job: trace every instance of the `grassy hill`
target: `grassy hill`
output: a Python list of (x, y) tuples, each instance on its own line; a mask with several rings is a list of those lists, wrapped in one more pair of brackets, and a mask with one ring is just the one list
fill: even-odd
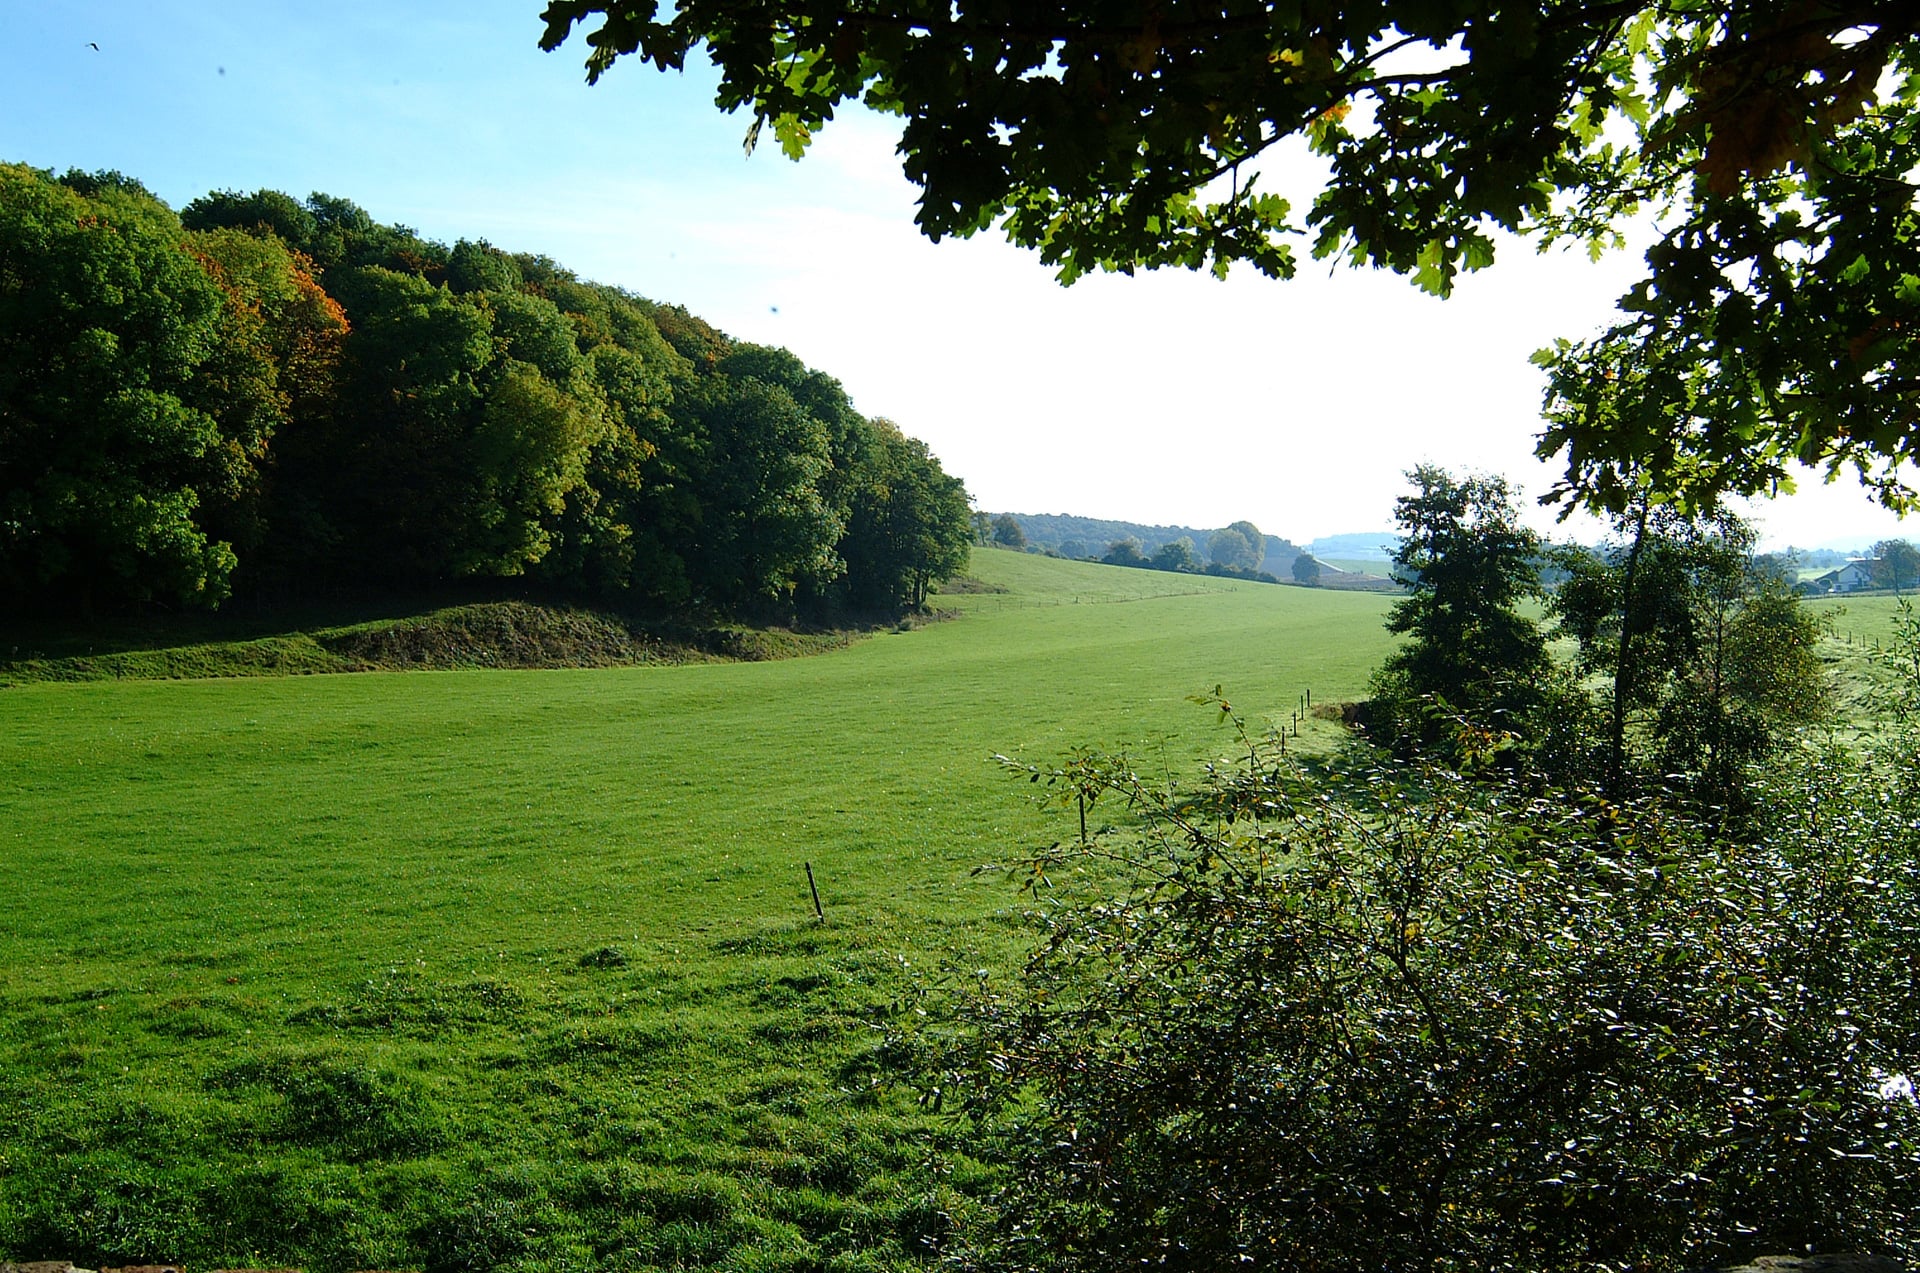
[[(1149, 556), (1164, 544), (1184, 537), (1192, 540), (1204, 559), (1210, 538), (1220, 527), (1204, 528), (1092, 518), (1063, 514), (1039, 514), (1011, 513), (1020, 524), (1029, 544), (1049, 550), (1061, 551), (1063, 545), (1076, 545), (1078, 551), (1066, 555), (1099, 558), (1111, 543), (1130, 537), (1140, 541), (1142, 552)], [(1301, 548), (1281, 536), (1265, 535), (1263, 569), (1283, 575)]]
[[(1180, 769), (1229, 745), (1193, 694), (1221, 682), (1242, 711), (1284, 718), (1299, 694), (1354, 698), (1388, 644), (1379, 622), (1391, 600), (980, 552), (975, 586), (937, 599), (961, 617), (801, 659), (535, 671), (440, 671), (215, 680), (39, 682), (0, 691), (0, 1259), (349, 1268), (881, 1268), (909, 1266), (936, 1248), (981, 1172), (909, 1094), (876, 1082), (878, 1032), (919, 974), (1004, 965), (1025, 939), (1015, 894), (969, 869), (1063, 834), (1065, 824), (987, 760), (996, 751), (1047, 759), (1078, 743), (1124, 746)], [(813, 921), (805, 863), (817, 876), (828, 922)]]
[(570, 668), (781, 658), (839, 648), (860, 634), (859, 626), (802, 631), (638, 618), (513, 597), (410, 598), (404, 603), (359, 602), (269, 610), (258, 613), (180, 614), (159, 619), (110, 621), (84, 631), (54, 628), (0, 630), (0, 688), (43, 681), (194, 679), (381, 671)]

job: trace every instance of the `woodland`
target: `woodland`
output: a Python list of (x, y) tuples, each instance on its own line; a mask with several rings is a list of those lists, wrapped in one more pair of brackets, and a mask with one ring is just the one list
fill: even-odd
[(48, 173), (13, 164), (0, 171), (0, 605), (15, 613), (88, 614), (366, 591), (417, 592), (457, 581), (519, 580), (560, 597), (603, 605), (788, 618), (799, 612), (889, 612), (923, 606), (931, 585), (962, 567), (972, 535), (965, 487), (894, 423), (861, 417), (839, 384), (781, 349), (736, 343), (686, 311), (581, 279), (552, 260), (462, 240), (449, 247), (375, 220), (345, 198), (212, 192), (176, 213), (121, 173)]

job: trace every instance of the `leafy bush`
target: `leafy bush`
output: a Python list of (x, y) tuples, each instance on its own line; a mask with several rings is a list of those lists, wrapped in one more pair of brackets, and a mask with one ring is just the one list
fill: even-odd
[(966, 1261), (995, 1269), (1223, 1268), (1466, 1270), (1674, 1269), (1773, 1251), (1863, 1249), (1909, 1258), (1920, 1255), (1920, 1113), (1900, 1079), (1920, 1063), (1917, 825), (1880, 800), (1870, 773), (1841, 760), (1810, 761), (1778, 787), (1758, 843), (1716, 841), (1698, 822), (1653, 805), (1616, 805), (1422, 769), (1365, 768), (1314, 778), (1254, 748), (1191, 787), (1145, 778), (1123, 758), (1085, 754), (1055, 769), (1022, 769), (1072, 801), (1123, 800), (1142, 817), (1131, 829), (1085, 832), (1026, 866), (1037, 894), (1065, 868), (1090, 868), (1127, 883), (1111, 900), (1055, 903), (1041, 911), (1047, 934), (1013, 986), (982, 979), (946, 1024), (901, 1041), (928, 1092), (952, 1095), (1008, 1167), (1008, 1181)]

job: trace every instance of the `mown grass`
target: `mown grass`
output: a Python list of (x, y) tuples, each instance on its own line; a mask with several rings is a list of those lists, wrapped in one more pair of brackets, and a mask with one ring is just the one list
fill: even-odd
[(1901, 611), (1902, 599), (1890, 595), (1850, 596), (1842, 600), (1811, 598), (1805, 604), (1819, 617), (1824, 636), (1819, 653), (1829, 679), (1830, 709), (1821, 728), (1809, 732), (1809, 738), (1854, 747), (1880, 738), (1888, 721), (1885, 710), (1890, 678), (1887, 659)]
[[(1849, 595), (1841, 597), (1811, 597), (1804, 602), (1814, 614), (1822, 617), (1823, 631), (1844, 644), (1885, 646), (1892, 636), (1903, 599), (1888, 593), (1877, 593), (1870, 595)], [(1906, 597), (1905, 602), (1920, 605), (1920, 598)]]
[(1393, 566), (1390, 561), (1368, 558), (1321, 558), (1324, 563), (1337, 569), (1357, 574), (1371, 575), (1383, 578), (1391, 578)]
[[(1003, 883), (969, 870), (1065, 832), (987, 760), (996, 751), (1044, 759), (1079, 743), (1119, 746), (1179, 769), (1231, 745), (1211, 714), (1186, 699), (1219, 683), (1249, 716), (1287, 718), (1300, 693), (1355, 698), (1388, 644), (1379, 622), (1390, 600), (980, 552), (973, 572), (991, 589), (938, 597), (961, 618), (866, 640), (812, 659), (658, 667), (31, 684), (0, 691), (0, 1257), (432, 1269), (898, 1268), (924, 1260), (965, 1213), (985, 1174), (941, 1122), (876, 1073), (878, 1033), (916, 974), (1005, 963), (1025, 938), (1018, 905)], [(818, 876), (828, 922), (814, 922), (803, 863)]]

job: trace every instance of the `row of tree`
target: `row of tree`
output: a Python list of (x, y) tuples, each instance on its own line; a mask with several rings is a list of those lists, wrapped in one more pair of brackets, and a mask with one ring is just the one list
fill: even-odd
[[(1396, 517), (1405, 536), (1395, 558), (1397, 573), (1411, 593), (1394, 608), (1387, 627), (1409, 637), (1374, 677), (1376, 733), (1406, 750), (1463, 757), (1476, 747), (1520, 748), (1561, 781), (1594, 774), (1611, 797), (1649, 780), (1716, 810), (1740, 812), (1749, 767), (1772, 754), (1793, 725), (1815, 719), (1825, 705), (1824, 677), (1815, 653), (1819, 626), (1778, 564), (1756, 555), (1752, 528), (1729, 513), (1686, 515), (1640, 491), (1601, 546), (1548, 548), (1520, 521), (1514, 492), (1498, 477), (1459, 477), (1425, 466), (1412, 473), (1416, 490), (1398, 502)], [(1577, 651), (1570, 666), (1558, 665), (1529, 604), (1540, 606)]]
[[(1137, 536), (1124, 536), (1108, 544), (1098, 559), (1110, 564), (1201, 574), (1212, 567), (1237, 574), (1254, 575), (1259, 572), (1266, 553), (1266, 538), (1253, 523), (1242, 519), (1208, 535), (1204, 557), (1192, 537), (1183, 536), (1164, 542), (1148, 553)], [(1061, 553), (1066, 556), (1093, 557), (1094, 553), (1079, 544), (1062, 544)], [(1068, 551), (1079, 546), (1080, 552)]]
[[(1149, 552), (1138, 536), (1125, 535), (1108, 543), (1103, 552), (1076, 539), (1063, 540), (1053, 554), (1072, 559), (1096, 560), (1104, 564), (1177, 573), (1200, 573), (1278, 582), (1274, 576), (1259, 570), (1266, 552), (1267, 538), (1252, 522), (1241, 520), (1208, 534), (1204, 557), (1192, 536), (1184, 535), (1164, 541)], [(1003, 547), (1022, 548), (1028, 542), (1019, 521), (1010, 514), (1001, 514), (977, 527), (983, 535), (990, 534), (990, 541)]]
[(1890, 589), (1899, 593), (1920, 583), (1920, 550), (1907, 540), (1890, 538), (1876, 542), (1869, 550), (1869, 577), (1873, 587)]
[(1211, 568), (1241, 576), (1271, 578), (1259, 573), (1270, 563), (1293, 560), (1295, 578), (1302, 577), (1297, 559), (1305, 554), (1287, 539), (1262, 533), (1251, 521), (1241, 520), (1211, 531), (1173, 526), (1155, 526), (1062, 515), (1029, 515), (1024, 519), (1009, 513), (993, 514), (975, 513), (975, 542), (1074, 559), (1181, 572), (1206, 572)]
[(1228, 529), (1214, 533), (1215, 543), (1222, 536), (1230, 537), (1230, 549), (1224, 552), (1211, 553), (1203, 560), (1192, 539), (1184, 536), (1161, 544), (1150, 553), (1145, 552), (1139, 540), (1130, 536), (1111, 543), (1097, 560), (1104, 564), (1177, 573), (1205, 574), (1277, 583), (1277, 577), (1246, 563), (1252, 555), (1245, 551), (1246, 537), (1238, 530)]
[(418, 587), (457, 578), (523, 576), (582, 598), (728, 611), (836, 604), (888, 609), (923, 604), (930, 584), (963, 568), (972, 534), (966, 493), (924, 446), (884, 420), (862, 418), (838, 383), (783, 350), (735, 342), (685, 311), (580, 279), (551, 260), (462, 240), (448, 249), (331, 196), (212, 193), (176, 214), (127, 177), (0, 166), (0, 595), (15, 605), (94, 607), (150, 603), (215, 605), (235, 592), (280, 593), (344, 586)]

